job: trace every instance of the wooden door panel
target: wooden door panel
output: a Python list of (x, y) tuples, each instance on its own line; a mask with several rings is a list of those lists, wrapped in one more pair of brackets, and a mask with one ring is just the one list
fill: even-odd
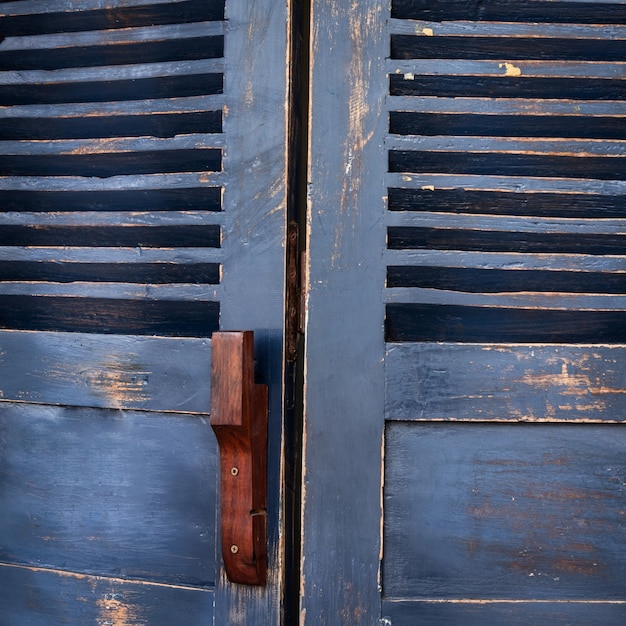
[(587, 626), (620, 626), (626, 617), (626, 610), (622, 603), (611, 603), (596, 604), (577, 602), (526, 602), (522, 601), (508, 602), (474, 602), (436, 603), (393, 601), (384, 602), (385, 619), (395, 626), (412, 626), (417, 623), (422, 623), (437, 626), (456, 624), (471, 626), (505, 626), (509, 624), (520, 626), (531, 624), (553, 624), (557, 626), (569, 626), (576, 624)]
[[(2, 3), (0, 62), (0, 282), (0, 478), (2, 541), (0, 568), (3, 584), (0, 623), (149, 624), (278, 623), (283, 606), (282, 481), (284, 284), (286, 205), (288, 7), (283, 3), (210, 0), (100, 2), (88, 0), (70, 5), (59, 1)], [(211, 334), (219, 329), (255, 331), (257, 377), (270, 387), (267, 518), (269, 574), (267, 588), (244, 589), (229, 583), (221, 568), (218, 525), (216, 441), (208, 423), (210, 409)]]
[(450, 423), (428, 424), (392, 422), (386, 428), (384, 589), (387, 597), (425, 599), (448, 598), (468, 599), (549, 600), (622, 600), (626, 536), (617, 531), (626, 512), (626, 476), (624, 431), (621, 426), (542, 424), (484, 424)]
[(623, 552), (624, 348), (626, 322), (624, 232), (623, 56), (624, 12), (615, 2), (478, 2), (394, 0), (389, 5), (373, 0), (341, 10), (336, 3), (313, 2), (308, 229), (308, 277), (305, 412), (303, 619), (306, 623), (382, 624), (621, 624), (624, 620)]
[(143, 582), (69, 572), (49, 571), (44, 568), (1, 564), (0, 569), (0, 584), (11, 593), (11, 602), (6, 602), (3, 608), (3, 620), (12, 626), (57, 626), (81, 624), (138, 626), (148, 624), (156, 626), (167, 626), (178, 623), (193, 624), (199, 626), (209, 626), (213, 625), (215, 594), (214, 589), (197, 590), (197, 588), (154, 583), (147, 585)]
[(623, 346), (598, 345), (591, 348), (578, 346), (490, 344), (388, 343), (386, 354), (386, 386), (385, 415), (387, 420), (548, 421), (581, 422), (587, 421), (622, 422), (626, 419), (625, 393), (626, 389), (626, 375), (623, 365), (626, 354)]
[(60, 407), (21, 403), (0, 405), (1, 456), (0, 525), (3, 529), (0, 559), (4, 563), (200, 587), (214, 586), (215, 575), (216, 445), (207, 418), (195, 415)]

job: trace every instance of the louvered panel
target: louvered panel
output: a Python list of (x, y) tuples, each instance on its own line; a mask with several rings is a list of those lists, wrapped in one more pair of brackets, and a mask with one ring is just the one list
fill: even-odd
[(390, 25), (388, 161), (387, 341), (619, 343), (626, 339), (626, 141), (626, 48), (625, 5), (620, 2), (475, 2), (394, 0)]
[(0, 58), (0, 247), (0, 325), (7, 329), (185, 336), (207, 336), (218, 327), (221, 271), (222, 189), (225, 180), (221, 165), (224, 142), (222, 133), (224, 24), (224, 1), (189, 0), (162, 2), (135, 0), (103, 4), (92, 0), (73, 3), (22, 1), (2, 4)]

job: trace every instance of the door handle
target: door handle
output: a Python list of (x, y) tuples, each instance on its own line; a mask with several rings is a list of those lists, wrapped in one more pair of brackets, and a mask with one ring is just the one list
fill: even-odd
[(222, 556), (227, 577), (233, 582), (254, 585), (265, 585), (267, 572), (266, 551), (267, 432), (268, 386), (254, 383), (253, 331), (237, 332), (217, 332), (212, 334), (211, 399), (210, 422), (218, 441), (220, 460), (220, 509)]

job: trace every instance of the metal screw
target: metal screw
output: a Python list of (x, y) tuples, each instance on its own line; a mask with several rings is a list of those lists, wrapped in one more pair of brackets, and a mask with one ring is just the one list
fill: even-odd
[(234, 476), (237, 476), (239, 472), (238, 468), (237, 467), (233, 467), (231, 470), (231, 474)]
[(236, 554), (238, 551), (238, 546), (233, 544), (230, 549), (231, 551), (231, 553)]

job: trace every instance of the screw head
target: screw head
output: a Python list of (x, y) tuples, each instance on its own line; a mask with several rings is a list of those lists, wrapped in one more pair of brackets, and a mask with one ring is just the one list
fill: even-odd
[(238, 546), (233, 544), (230, 548), (231, 552), (231, 553), (236, 554), (238, 551)]
[(233, 476), (237, 476), (239, 472), (238, 468), (237, 467), (233, 467), (232, 469), (231, 467), (231, 473)]

